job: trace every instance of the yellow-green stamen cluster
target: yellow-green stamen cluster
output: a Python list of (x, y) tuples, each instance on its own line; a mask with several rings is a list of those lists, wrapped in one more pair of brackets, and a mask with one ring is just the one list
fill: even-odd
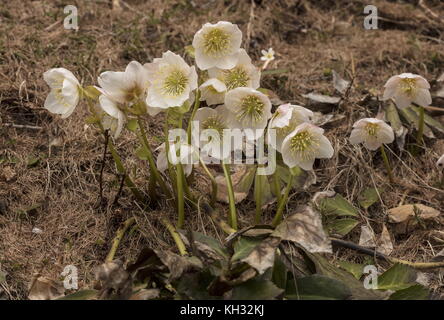
[(365, 129), (370, 137), (376, 137), (378, 132), (379, 127), (378, 124), (374, 123), (368, 123), (365, 127)]
[(242, 121), (246, 120), (246, 118), (250, 119), (254, 122), (260, 121), (262, 118), (264, 106), (264, 103), (257, 97), (253, 95), (250, 95), (242, 99), (241, 103), (240, 110), (237, 114), (237, 120)]
[(231, 90), (240, 87), (246, 87), (248, 83), (249, 79), (249, 77), (247, 73), (243, 68), (239, 67), (235, 67), (234, 69), (228, 70), (223, 71), (223, 77), (222, 81), (226, 84), (227, 90)]
[(291, 150), (300, 154), (303, 158), (307, 159), (313, 157), (313, 153), (315, 149), (314, 147), (319, 146), (318, 140), (309, 132), (307, 131), (303, 131), (296, 134), (296, 135), (291, 138), (290, 145)]
[(171, 71), (169, 75), (165, 78), (163, 86), (163, 93), (167, 95), (174, 96), (178, 96), (182, 94), (185, 90), (186, 87), (188, 83), (188, 79), (184, 73), (180, 70), (173, 70), (175, 71)]
[(403, 78), (401, 81), (401, 85), (402, 91), (409, 95), (413, 94), (414, 91), (416, 87), (416, 79), (410, 78)]
[(203, 37), (204, 39), (204, 52), (209, 55), (215, 57), (221, 56), (226, 53), (229, 48), (230, 42), (230, 35), (223, 30), (215, 28), (206, 33)]
[(222, 137), (225, 126), (223, 120), (218, 116), (212, 116), (214, 117), (210, 117), (204, 121), (203, 120), (202, 127), (204, 129), (210, 129), (215, 130), (219, 133), (220, 137)]
[(141, 95), (142, 95), (143, 91), (140, 87), (136, 86), (134, 86), (134, 87), (126, 91), (126, 95), (125, 100), (128, 101), (133, 101), (138, 100)]

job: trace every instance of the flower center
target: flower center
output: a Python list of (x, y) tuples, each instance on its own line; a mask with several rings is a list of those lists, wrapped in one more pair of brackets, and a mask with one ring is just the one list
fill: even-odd
[(230, 38), (229, 34), (224, 31), (220, 29), (215, 28), (206, 33), (203, 37), (204, 39), (204, 52), (211, 56), (217, 57), (223, 55), (228, 50), (230, 42)]
[(143, 93), (141, 88), (139, 86), (135, 86), (126, 91), (126, 95), (125, 100), (128, 101), (132, 101), (130, 102), (137, 100), (142, 94)]
[(401, 87), (402, 91), (409, 95), (411, 95), (416, 87), (416, 79), (410, 78), (403, 78), (401, 82)]
[(214, 117), (210, 117), (207, 119), (202, 123), (202, 127), (205, 131), (205, 129), (209, 129), (216, 130), (219, 134), (221, 138), (223, 134), (223, 129), (225, 128), (223, 120), (218, 116), (212, 116)]
[(186, 87), (188, 83), (188, 79), (184, 73), (180, 70), (174, 70), (170, 72), (170, 74), (164, 79), (163, 90), (164, 94), (172, 96), (178, 96), (182, 94), (185, 90)]
[(244, 69), (239, 67), (236, 67), (230, 70), (225, 70), (223, 73), (223, 81), (225, 84), (227, 88), (227, 90), (231, 90), (236, 88), (239, 87), (246, 87), (249, 80), (248, 74), (247, 73)]
[(318, 145), (318, 143), (316, 139), (307, 131), (303, 131), (296, 134), (296, 135), (291, 138), (290, 145), (291, 150), (295, 152), (299, 152), (304, 153), (311, 150), (312, 147)]
[(378, 132), (379, 127), (378, 124), (372, 123), (368, 123), (365, 128), (369, 136), (374, 137), (376, 137)]
[(244, 118), (248, 118), (256, 122), (260, 120), (261, 120), (263, 113), (264, 103), (257, 97), (253, 95), (250, 95), (242, 99), (241, 103), (240, 110), (237, 115), (237, 120), (242, 121), (246, 119)]

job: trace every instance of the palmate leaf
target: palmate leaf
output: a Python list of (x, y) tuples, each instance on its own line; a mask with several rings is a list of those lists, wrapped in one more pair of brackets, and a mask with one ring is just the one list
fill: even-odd
[(415, 284), (416, 274), (415, 270), (408, 266), (403, 264), (398, 263), (393, 266), (381, 275), (378, 278), (378, 289), (381, 290), (396, 290), (394, 291), (405, 289)]
[(334, 198), (324, 198), (319, 201), (319, 207), (322, 212), (328, 215), (347, 216), (353, 216), (358, 217), (359, 215), (358, 210), (345, 199), (341, 195), (337, 194)]

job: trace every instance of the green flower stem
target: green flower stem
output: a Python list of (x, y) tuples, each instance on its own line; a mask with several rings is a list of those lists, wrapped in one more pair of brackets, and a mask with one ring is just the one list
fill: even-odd
[(381, 145), (380, 149), (381, 153), (384, 163), (384, 164), (386, 168), (390, 183), (392, 183), (394, 182), (391, 168), (387, 155), (385, 151), (385, 149), (384, 145)]
[(217, 199), (218, 186), (216, 181), (214, 177), (211, 173), (206, 165), (203, 160), (199, 157), (199, 161), (206, 174), (207, 174), (211, 181), (212, 187), (212, 191), (210, 203), (210, 204), (213, 208)]
[(176, 165), (176, 169), (177, 177), (176, 175), (177, 187), (177, 197), (178, 217), (177, 228), (182, 228), (184, 223), (185, 218), (184, 205), (184, 176), (182, 164), (181, 165), (180, 163)]
[(187, 134), (188, 144), (191, 144), (192, 140), (191, 134), (192, 128), (192, 122), (198, 109), (200, 105), (200, 91), (198, 90), (196, 90), (196, 94), (195, 101), (193, 108), (192, 113), (190, 117), (187, 129)]
[(282, 197), (280, 184), (279, 180), (279, 176), (277, 173), (277, 169), (273, 174), (273, 178), (272, 176), (273, 181), (273, 185), (275, 196), (276, 194), (277, 203), (280, 203)]
[(180, 236), (177, 232), (175, 228), (168, 219), (164, 218), (162, 218), (161, 221), (165, 226), (171, 235), (173, 239), (175, 242), (181, 256), (182, 255), (183, 256), (187, 254), (186, 248)]
[(417, 135), (416, 139), (418, 143), (418, 144), (422, 144), (423, 140), (424, 125), (425, 112), (424, 107), (420, 106), (419, 107), (419, 119)]
[(224, 173), (226, 180), (228, 192), (229, 202), (229, 223), (233, 229), (237, 230), (237, 216), (235, 202), (234, 191), (232, 183), (229, 164), (225, 163), (222, 164), (222, 165)]
[(281, 200), (278, 204), (278, 208), (274, 218), (271, 224), (275, 227), (281, 222), (284, 208), (288, 199), (289, 193), (292, 187), (293, 175), (290, 175), (284, 194)]
[(114, 258), (115, 254), (122, 239), (127, 230), (133, 225), (136, 221), (134, 217), (127, 219), (120, 227), (117, 232), (115, 237), (113, 240), (112, 246), (105, 260), (105, 262), (111, 262)]
[[(255, 223), (258, 224), (261, 222), (262, 210), (262, 192), (263, 180), (264, 176), (258, 174), (258, 170), (257, 169), (255, 177), (254, 194), (256, 208), (255, 209)], [(260, 168), (260, 165), (257, 167)]]
[(158, 183), (162, 190), (164, 194), (168, 197), (172, 196), (171, 195), (170, 191), (166, 185), (157, 168), (155, 162), (154, 157), (148, 142), (143, 124), (143, 123), (140, 117), (138, 117), (138, 123), (139, 127), (138, 136), (140, 141), (145, 149), (147, 153), (149, 165), (150, 167), (151, 179), (155, 179), (153, 180)]

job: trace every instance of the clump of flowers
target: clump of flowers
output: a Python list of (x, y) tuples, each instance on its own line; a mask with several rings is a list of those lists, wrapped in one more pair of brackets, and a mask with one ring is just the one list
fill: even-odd
[[(312, 111), (301, 106), (286, 104), (277, 107), (275, 112), (269, 98), (260, 87), (261, 72), (274, 58), (274, 52), (271, 48), (263, 54), (264, 67), (258, 68), (245, 50), (241, 47), (242, 34), (238, 27), (230, 22), (221, 21), (215, 24), (207, 23), (196, 33), (192, 42), (196, 67), (176, 53), (168, 51), (149, 63), (130, 62), (123, 71), (105, 71), (98, 78), (98, 86), (82, 86), (71, 72), (62, 68), (51, 69), (43, 75), (51, 90), (44, 105), (48, 110), (65, 118), (72, 114), (82, 97), (90, 113), (87, 122), (94, 125), (107, 137), (110, 131), (113, 135), (108, 141), (108, 147), (127, 187), (131, 190), (138, 201), (152, 203), (158, 201), (161, 192), (167, 201), (174, 200), (178, 213), (177, 227), (182, 228), (185, 218), (185, 202), (197, 207), (197, 199), (186, 180), (200, 164), (212, 182), (211, 205), (215, 204), (218, 186), (206, 163), (219, 163), (222, 167), (226, 182), (229, 205), (228, 221), (233, 230), (238, 228), (235, 196), (230, 165), (232, 156), (240, 153), (243, 159), (251, 150), (256, 158), (249, 165), (255, 167), (256, 222), (260, 223), (262, 206), (261, 191), (270, 174), (274, 177), (273, 189), (278, 201), (278, 208), (273, 221), (275, 226), (280, 220), (292, 186), (292, 178), (303, 170), (312, 171), (315, 158), (331, 158), (334, 152), (331, 144), (324, 134), (324, 130), (311, 123)], [(140, 158), (147, 161), (149, 170), (148, 193), (136, 185), (121, 160), (114, 142), (125, 128), (137, 136), (139, 147), (134, 153)], [(164, 112), (164, 138), (157, 146), (153, 146), (146, 129), (146, 120)], [(277, 162), (286, 169), (290, 178), (283, 194), (276, 171), (266, 169)], [(281, 152), (281, 158), (264, 161), (276, 152)], [(269, 145), (262, 146), (265, 136)], [(242, 148), (244, 140), (247, 149)]]

